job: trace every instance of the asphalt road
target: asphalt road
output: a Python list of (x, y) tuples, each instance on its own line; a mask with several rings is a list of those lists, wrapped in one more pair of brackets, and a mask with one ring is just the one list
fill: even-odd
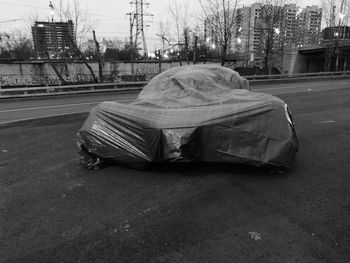
[(350, 161), (350, 89), (339, 89), (329, 91), (306, 92), (278, 95), (288, 103), (293, 115), (300, 142), (300, 150), (292, 168), (286, 175), (270, 174), (264, 170), (233, 165), (183, 164), (153, 166), (146, 170), (136, 170), (113, 166), (98, 170), (86, 170), (79, 165), (79, 158), (75, 145), (75, 135), (87, 114), (79, 114), (1, 125), (0, 131), (0, 262), (226, 262), (302, 262), (350, 262)]
[[(133, 91), (131, 92), (126, 92), (102, 94), (92, 94), (74, 95), (54, 97), (47, 97), (39, 99), (0, 100), (0, 124), (21, 120), (25, 120), (29, 119), (75, 113), (87, 112), (98, 103), (107, 100), (115, 100), (124, 103), (132, 102), (137, 96), (138, 92)], [(277, 95), (304, 92), (315, 92), (319, 91), (341, 89), (346, 88), (350, 88), (350, 79), (338, 79), (334, 80), (323, 80), (303, 82), (264, 84), (256, 84), (250, 85), (253, 91), (263, 92)]]

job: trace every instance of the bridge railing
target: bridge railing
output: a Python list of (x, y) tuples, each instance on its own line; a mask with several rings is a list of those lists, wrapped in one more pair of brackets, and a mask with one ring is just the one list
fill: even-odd
[[(137, 82), (128, 82), (106, 83), (85, 84), (60, 86), (30, 87), (0, 87), (0, 99), (5, 98), (31, 97), (61, 95), (91, 93), (109, 92), (137, 90), (140, 90), (149, 82), (145, 81), (139, 81)], [(308, 73), (304, 73), (289, 75), (290, 74), (262, 75), (255, 75), (243, 76), (248, 79), (251, 84), (255, 84), (282, 81), (284, 82), (301, 80), (326, 79), (333, 78), (350, 77), (350, 71), (342, 71), (338, 72), (328, 72)]]
[(285, 80), (292, 79), (304, 79), (311, 78), (309, 79), (319, 78), (321, 77), (326, 78), (338, 76), (345, 76), (350, 75), (350, 71), (339, 71), (335, 72), (322, 72), (306, 73), (286, 74), (281, 74), (261, 75), (250, 75), (244, 76), (246, 79), (251, 80), (266, 80), (281, 79)]

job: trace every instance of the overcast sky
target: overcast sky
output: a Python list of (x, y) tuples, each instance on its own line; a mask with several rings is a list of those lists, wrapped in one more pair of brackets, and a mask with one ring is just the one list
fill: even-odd
[[(79, 0), (79, 4), (86, 8), (89, 15), (95, 26), (96, 35), (100, 38), (121, 39), (126, 39), (129, 35), (129, 20), (126, 13), (133, 11), (133, 7), (129, 4), (134, 0)], [(28, 1), (12, 0), (0, 0), (0, 32), (6, 31), (11, 33), (16, 29), (20, 29), (27, 34), (30, 34), (30, 26), (31, 22), (36, 15), (45, 22), (50, 16), (49, 0), (32, 0)], [(157, 48), (161, 46), (160, 38), (155, 34), (159, 33), (159, 25), (160, 21), (166, 22), (168, 20), (172, 27), (174, 24), (171, 18), (169, 10), (169, 5), (173, 5), (175, 0), (143, 0), (150, 4), (145, 10), (145, 14), (153, 14), (153, 16), (145, 16), (146, 24), (150, 26), (145, 28), (145, 32), (147, 44), (150, 49)], [(195, 21), (199, 14), (200, 8), (197, 0), (176, 0), (183, 7), (185, 2), (188, 2), (188, 19), (190, 23)], [(319, 0), (298, 0), (299, 6), (303, 7), (314, 4), (319, 5)], [(248, 5), (254, 2), (253, 0), (242, 0), (240, 4)], [(52, 0), (56, 9), (59, 9), (59, 0)], [(3, 22), (14, 19), (24, 19), (22, 20)], [(58, 21), (57, 14), (54, 19)]]

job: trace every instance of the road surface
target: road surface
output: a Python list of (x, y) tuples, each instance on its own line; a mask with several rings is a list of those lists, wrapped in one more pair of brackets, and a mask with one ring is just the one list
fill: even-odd
[(185, 262), (238, 262), (247, 263), (294, 262), (303, 263), (330, 262), (335, 263), (350, 262), (350, 161), (350, 88), (327, 91), (303, 92), (278, 95), (287, 102), (294, 118), (300, 143), (300, 149), (292, 168), (286, 175), (270, 174), (261, 169), (231, 165), (181, 164), (153, 166), (145, 170), (136, 170), (113, 166), (98, 170), (86, 170), (79, 165), (79, 158), (75, 144), (75, 135), (85, 118), (87, 113), (1, 125), (0, 133), (0, 261), (5, 263), (24, 262)]
[[(107, 100), (115, 100), (125, 104), (133, 101), (137, 97), (138, 91), (131, 91), (133, 92), (128, 92), (101, 94), (92, 94), (74, 95), (55, 97), (47, 97), (39, 99), (35, 98), (15, 100), (0, 100), (0, 124), (16, 121), (41, 117), (54, 116), (65, 114), (87, 112), (98, 103)], [(289, 83), (263, 84), (257, 84), (251, 85), (252, 90), (254, 91), (270, 93), (276, 95), (303, 92), (315, 92), (319, 91), (341, 89), (346, 88), (350, 88), (350, 79), (345, 79), (341, 80), (327, 80), (307, 82)]]

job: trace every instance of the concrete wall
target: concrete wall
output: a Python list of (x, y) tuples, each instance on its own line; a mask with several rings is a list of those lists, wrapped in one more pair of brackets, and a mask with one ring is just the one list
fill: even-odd
[[(0, 63), (0, 86), (20, 86), (43, 85), (48, 85), (61, 84), (61, 81), (49, 63), (37, 62), (25, 63), (27, 62), (19, 62), (15, 63)], [(90, 72), (84, 63), (64, 63), (60, 64), (54, 64), (62, 76), (67, 82), (72, 83), (92, 81), (93, 78)], [(162, 62), (160, 66), (157, 61), (152, 62), (142, 62), (134, 64), (134, 74), (145, 74), (148, 79), (163, 71), (173, 67), (179, 66), (180, 62)], [(110, 81), (117, 81), (119, 75), (131, 74), (131, 64), (122, 62), (103, 62), (103, 76)], [(98, 63), (88, 63), (92, 68), (95, 75), (98, 76)], [(185, 65), (186, 61), (181, 63)]]
[[(15, 86), (28, 86), (37, 85), (41, 86), (63, 84), (49, 63), (37, 62), (18, 62), (16, 63), (0, 63), (0, 87)], [(322, 71), (323, 65), (323, 58), (307, 56), (299, 54), (297, 49), (286, 49), (283, 54), (282, 63), (282, 73), (291, 74), (297, 73), (314, 72)], [(64, 63), (60, 64), (54, 64), (67, 83), (77, 83), (93, 81), (93, 77), (84, 63)], [(166, 70), (180, 65), (180, 62), (162, 62), (160, 65), (157, 61), (134, 63), (134, 74), (146, 74), (146, 79), (150, 79), (159, 73)], [(122, 62), (103, 62), (103, 71), (104, 79), (111, 81), (118, 81), (120, 76), (131, 74), (131, 64)], [(98, 63), (89, 63), (93, 70), (95, 75), (98, 76)], [(226, 66), (233, 69), (240, 63), (237, 62), (228, 62)], [(184, 65), (187, 63), (183, 61), (182, 64)]]
[(305, 73), (322, 72), (324, 68), (324, 56), (323, 54), (317, 55), (313, 55), (309, 54), (307, 55), (299, 54), (299, 53), (298, 49), (294, 48), (295, 49), (289, 48), (291, 49), (286, 49), (283, 54), (283, 63), (282, 67), (283, 69), (283, 73), (288, 74)]

